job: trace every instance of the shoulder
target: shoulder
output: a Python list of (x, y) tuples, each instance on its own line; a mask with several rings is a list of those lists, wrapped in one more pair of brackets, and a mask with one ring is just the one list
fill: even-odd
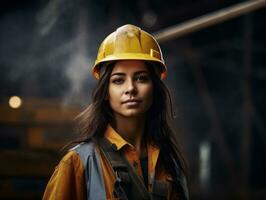
[(84, 142), (77, 145), (70, 149), (68, 155), (67, 153), (66, 158), (74, 158), (79, 157), (79, 159), (83, 164), (83, 166), (86, 166), (88, 162), (89, 159), (90, 161), (90, 157), (91, 158), (95, 159), (94, 158), (98, 159), (99, 155), (98, 150), (98, 148), (94, 141), (90, 141), (88, 142)]
[(80, 158), (77, 152), (73, 151), (70, 151), (66, 153), (61, 160), (59, 164), (68, 165), (72, 165), (77, 163), (80, 162)]
[(56, 167), (46, 187), (43, 199), (64, 199), (68, 200), (73, 199), (85, 199), (85, 187), (85, 172), (84, 167), (81, 160), (79, 156), (76, 152), (72, 151), (69, 151), (61, 160), (59, 163)]
[(52, 178), (57, 177), (56, 179), (62, 179), (66, 180), (67, 179), (71, 179), (71, 177), (82, 177), (84, 176), (85, 168), (83, 161), (80, 156), (76, 151), (70, 150), (65, 154), (56, 167), (53, 174)]
[(95, 151), (95, 146), (96, 146), (94, 142), (92, 141), (88, 141), (90, 142), (83, 142), (75, 146), (68, 151), (71, 152), (77, 152), (75, 153), (80, 154), (84, 152), (89, 153), (91, 153)]
[(74, 151), (69, 151), (61, 160), (57, 166), (55, 170), (56, 173), (58, 170), (58, 173), (63, 172), (64, 174), (66, 173), (70, 174), (75, 173), (77, 175), (82, 175), (84, 172), (84, 167), (79, 155)]
[(64, 169), (66, 168), (70, 170), (71, 169), (77, 171), (75, 170), (83, 171), (84, 169), (84, 161), (87, 159), (84, 159), (92, 155), (95, 150), (95, 146), (93, 142), (84, 143), (86, 142), (82, 143), (81, 143), (68, 150), (68, 151), (63, 157), (59, 163), (57, 167), (58, 168)]

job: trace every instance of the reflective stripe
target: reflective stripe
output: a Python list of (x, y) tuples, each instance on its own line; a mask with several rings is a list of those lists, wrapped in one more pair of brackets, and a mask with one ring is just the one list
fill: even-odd
[(88, 142), (90, 143), (82, 143), (78, 145), (71, 149), (71, 150), (76, 152), (80, 157), (83, 163), (85, 171), (86, 184), (87, 192), (87, 199), (90, 200), (96, 199), (99, 200), (106, 200), (106, 195), (105, 188), (100, 161), (100, 156), (93, 142)]

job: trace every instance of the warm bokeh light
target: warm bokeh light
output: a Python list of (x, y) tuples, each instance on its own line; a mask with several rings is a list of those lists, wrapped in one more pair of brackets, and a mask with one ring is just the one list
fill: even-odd
[(11, 96), (13, 97), (10, 97), (9, 101), (9, 105), (10, 107), (15, 109), (20, 107), (22, 103), (22, 101), (20, 97), (16, 96)]

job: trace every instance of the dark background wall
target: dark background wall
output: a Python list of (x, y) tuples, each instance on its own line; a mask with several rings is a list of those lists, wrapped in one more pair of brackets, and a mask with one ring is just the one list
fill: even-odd
[[(105, 1), (65, 0), (35, 1), (31, 0), (23, 1), (10, 0), (12, 1), (1, 1), (0, 12), (0, 158), (0, 199), (39, 199), (56, 164), (64, 153), (60, 150), (67, 142), (76, 137), (73, 125), (73, 118), (89, 104), (91, 91), (96, 82), (90, 74), (90, 68), (94, 62), (99, 44), (105, 36), (123, 24), (130, 23), (141, 27), (148, 32), (153, 33), (172, 25), (239, 3), (244, 1), (219, 0), (175, 1), (171, 0), (161, 1), (141, 1), (123, 0)], [(176, 122), (181, 125), (183, 130), (180, 134), (180, 141), (188, 160), (190, 176), (191, 199), (262, 199), (266, 197), (266, 183), (264, 170), (266, 166), (265, 155), (266, 129), (265, 125), (266, 117), (265, 94), (266, 78), (265, 57), (266, 53), (265, 26), (266, 12), (264, 8), (254, 12), (182, 37), (160, 43), (169, 72), (166, 81), (172, 91), (177, 117)], [(8, 101), (14, 94), (22, 99), (22, 106), (16, 109), (10, 108)]]

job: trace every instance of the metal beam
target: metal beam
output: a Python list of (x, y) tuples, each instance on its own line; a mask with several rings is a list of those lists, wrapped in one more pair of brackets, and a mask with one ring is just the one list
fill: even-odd
[(227, 8), (222, 9), (218, 11), (204, 15), (200, 17), (196, 18), (180, 24), (175, 25), (159, 31), (153, 34), (155, 38), (156, 38), (158, 42), (162, 42), (174, 39), (188, 34), (211, 26), (242, 15), (247, 14), (258, 9), (262, 8), (266, 6), (266, 0), (251, 0), (249, 1), (243, 2)]

